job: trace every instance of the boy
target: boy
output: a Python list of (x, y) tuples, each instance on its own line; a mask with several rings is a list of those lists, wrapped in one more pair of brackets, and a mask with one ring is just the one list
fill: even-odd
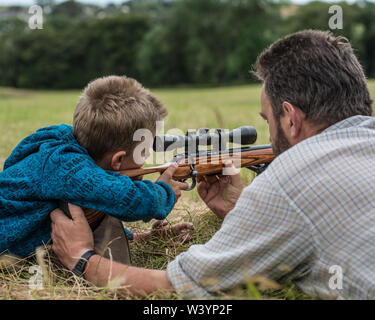
[[(85, 89), (74, 112), (73, 127), (64, 124), (40, 129), (20, 142), (6, 161), (0, 176), (0, 254), (6, 250), (21, 257), (25, 257), (34, 252), (35, 248), (50, 240), (50, 222), (49, 213), (56, 208), (58, 200), (101, 211), (123, 221), (150, 220), (154, 218), (160, 220), (164, 219), (172, 209), (182, 189), (187, 189), (187, 184), (175, 181), (171, 177), (171, 169), (160, 176), (158, 182), (144, 181), (134, 181), (113, 171), (141, 167), (143, 163), (136, 163), (133, 158), (133, 150), (139, 142), (133, 142), (133, 133), (139, 129), (147, 129), (154, 133), (156, 122), (166, 117), (167, 111), (161, 102), (134, 79), (123, 77), (111, 76), (93, 81)], [(141, 155), (147, 157), (147, 151)]]

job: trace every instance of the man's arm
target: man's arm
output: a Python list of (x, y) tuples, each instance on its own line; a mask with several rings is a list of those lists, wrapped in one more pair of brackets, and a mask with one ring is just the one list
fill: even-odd
[(292, 278), (300, 276), (310, 268), (314, 249), (311, 227), (304, 217), (284, 195), (277, 185), (269, 180), (268, 169), (252, 181), (251, 185), (244, 189), (235, 206), (226, 216), (221, 227), (209, 241), (202, 245), (193, 245), (185, 252), (177, 256), (167, 267), (167, 276), (176, 291), (182, 291), (192, 297), (202, 297), (228, 290), (245, 283), (248, 278), (260, 275), (278, 282), (286, 276)]
[[(125, 265), (103, 258), (98, 255), (94, 255), (88, 261), (84, 276), (89, 281), (99, 286), (105, 286), (109, 281), (119, 277), (122, 278), (121, 283), (121, 287), (126, 287), (127, 292), (136, 294), (142, 292), (148, 294), (158, 290), (164, 290), (173, 291), (173, 288), (168, 279), (165, 271), (139, 268)], [(69, 209), (73, 219), (67, 218), (61, 210), (57, 209), (51, 213), (52, 227), (51, 237), (53, 241), (52, 248), (62, 263), (68, 268), (72, 270), (83, 253), (94, 248), (93, 235), (81, 208), (73, 205), (69, 204)]]
[(167, 277), (166, 271), (160, 270), (147, 269), (124, 265), (116, 262), (112, 262), (108, 259), (103, 258), (98, 255), (94, 255), (89, 261), (85, 273), (85, 279), (93, 283), (98, 286), (106, 286), (109, 281), (117, 278), (121, 279), (121, 287), (125, 287), (123, 290), (133, 294), (138, 294), (143, 292), (149, 294), (161, 290), (173, 291), (173, 288)]

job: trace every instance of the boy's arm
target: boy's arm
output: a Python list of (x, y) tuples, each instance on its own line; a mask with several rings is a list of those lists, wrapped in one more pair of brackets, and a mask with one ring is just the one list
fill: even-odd
[(122, 220), (131, 221), (143, 220), (148, 221), (153, 218), (158, 219), (164, 219), (173, 208), (175, 201), (175, 195), (174, 191), (167, 183), (160, 181), (154, 183), (150, 181), (133, 181), (129, 178), (114, 172), (104, 170), (97, 166), (91, 158), (80, 150), (60, 148), (48, 158), (44, 165), (43, 176), (41, 181), (42, 185), (43, 195), (47, 200), (58, 199), (110, 214)]

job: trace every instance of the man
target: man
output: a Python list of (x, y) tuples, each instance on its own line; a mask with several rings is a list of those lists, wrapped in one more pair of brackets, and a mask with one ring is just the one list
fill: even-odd
[[(372, 116), (372, 104), (363, 71), (349, 43), (326, 32), (308, 30), (296, 33), (279, 40), (261, 54), (256, 63), (256, 74), (263, 82), (261, 97), (261, 115), (269, 124), (270, 139), (276, 158), (262, 174), (255, 178), (251, 185), (243, 189), (238, 175), (222, 177), (206, 177), (200, 180), (198, 193), (212, 211), (224, 219), (220, 230), (205, 244), (192, 246), (169, 264), (166, 271), (147, 270), (114, 263), (111, 276), (122, 275), (129, 290), (151, 292), (160, 288), (182, 291), (191, 296), (204, 297), (233, 288), (242, 283), (247, 276), (262, 275), (279, 282), (291, 279), (306, 293), (323, 298), (375, 298), (375, 136), (375, 120)], [(74, 220), (70, 222), (59, 210), (52, 213), (53, 226), (52, 230), (53, 248), (63, 263), (72, 270), (82, 254), (92, 248), (92, 236), (80, 208), (71, 207)], [(107, 283), (110, 270), (110, 262), (95, 255), (87, 261), (85, 278), (102, 286)]]

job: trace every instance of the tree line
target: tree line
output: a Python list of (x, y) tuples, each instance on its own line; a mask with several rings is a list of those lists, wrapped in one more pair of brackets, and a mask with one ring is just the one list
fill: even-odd
[[(118, 6), (111, 5), (103, 10), (94, 6), (87, 6), (72, 0), (57, 4), (50, 0), (42, 0), (43, 4), (50, 9), (44, 16), (43, 30), (29, 30), (27, 22), (16, 17), (0, 18), (0, 86), (27, 88), (51, 88), (55, 89), (82, 88), (92, 79), (111, 74), (122, 74), (136, 78), (148, 86), (201, 85), (218, 85), (247, 82), (251, 79), (249, 72), (259, 53), (275, 40), (286, 34), (309, 28), (327, 30), (330, 16), (328, 3), (316, 1), (301, 5), (265, 0), (133, 0)], [(375, 4), (367, 1), (352, 4), (338, 3), (343, 9), (343, 29), (331, 31), (337, 35), (343, 35), (351, 41), (369, 77), (375, 77)]]

